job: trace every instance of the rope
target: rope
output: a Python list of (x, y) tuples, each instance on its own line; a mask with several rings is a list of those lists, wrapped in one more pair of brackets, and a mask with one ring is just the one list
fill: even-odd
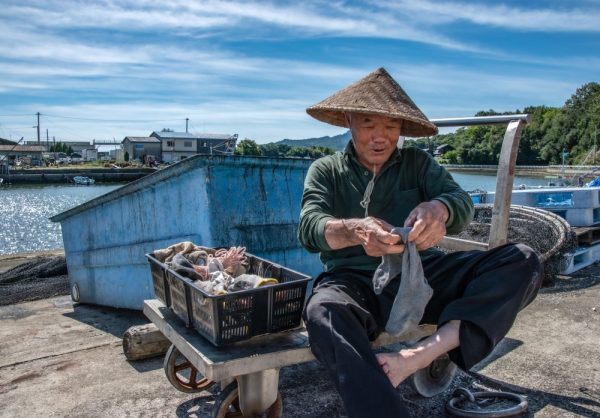
[(365, 210), (365, 218), (368, 217), (368, 207), (370, 203), (370, 199), (374, 188), (376, 175), (376, 166), (374, 166), (373, 169), (373, 175), (369, 182), (367, 186), (361, 202), (360, 201), (361, 208), (362, 206)]

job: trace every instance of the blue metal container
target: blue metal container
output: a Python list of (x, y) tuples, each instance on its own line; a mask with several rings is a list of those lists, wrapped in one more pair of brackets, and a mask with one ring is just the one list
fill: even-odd
[(323, 269), (317, 255), (306, 252), (300, 245), (296, 237), (304, 178), (310, 164), (310, 160), (254, 157), (208, 156), (199, 155), (152, 174), (55, 216), (50, 220), (61, 223), (64, 246), (73, 298), (82, 302), (123, 308), (142, 309), (143, 299), (154, 298), (151, 278), (145, 254), (181, 241), (191, 241), (197, 244), (210, 247), (241, 245), (255, 255), (309, 275), (316, 275)]

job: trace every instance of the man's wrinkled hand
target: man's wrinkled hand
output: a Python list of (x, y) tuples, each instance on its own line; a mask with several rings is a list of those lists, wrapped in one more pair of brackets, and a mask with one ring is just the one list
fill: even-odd
[(404, 224), (405, 227), (413, 227), (408, 237), (409, 242), (415, 242), (417, 250), (421, 251), (429, 248), (437, 244), (446, 234), (446, 227), (445, 225), (449, 215), (446, 205), (436, 199), (431, 201), (421, 203), (410, 212)]
[(401, 253), (404, 251), (404, 246), (401, 242), (401, 237), (397, 234), (391, 234), (393, 226), (386, 222), (380, 219), (372, 217), (367, 217), (358, 222), (355, 229), (355, 233), (364, 249), (368, 255), (378, 257), (386, 254)]

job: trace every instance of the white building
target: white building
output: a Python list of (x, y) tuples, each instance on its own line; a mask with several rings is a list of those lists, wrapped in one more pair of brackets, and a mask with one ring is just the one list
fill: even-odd
[(88, 149), (83, 149), (81, 153), (84, 162), (85, 161), (97, 161), (98, 159), (98, 150), (95, 148), (86, 148)]
[(122, 149), (112, 149), (114, 150), (110, 150), (109, 153), (110, 160), (113, 160), (117, 162), (123, 162), (124, 160), (124, 150)]

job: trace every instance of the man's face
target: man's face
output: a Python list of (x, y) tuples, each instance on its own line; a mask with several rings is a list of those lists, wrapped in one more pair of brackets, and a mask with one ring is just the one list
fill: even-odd
[(360, 163), (370, 170), (374, 169), (378, 172), (381, 167), (389, 158), (396, 148), (401, 131), (402, 124), (402, 120), (389, 118), (384, 116), (367, 114), (354, 113), (348, 116), (349, 120), (349, 126), (352, 133), (353, 142), (357, 157)]

